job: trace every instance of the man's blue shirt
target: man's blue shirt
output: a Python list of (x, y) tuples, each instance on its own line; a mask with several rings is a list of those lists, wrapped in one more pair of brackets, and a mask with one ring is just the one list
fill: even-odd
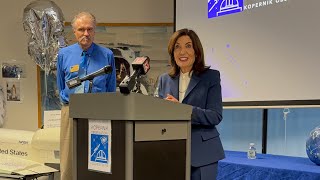
[[(105, 66), (110, 65), (113, 69), (112, 73), (98, 76), (93, 79), (92, 93), (107, 92), (116, 92), (116, 75), (115, 62), (114, 58), (113, 53), (110, 49), (92, 43), (90, 47), (87, 51), (88, 54), (86, 74), (92, 73), (104, 67)], [(69, 96), (75, 92), (75, 88), (69, 89), (66, 83), (69, 80), (78, 76), (79, 66), (82, 56), (83, 51), (78, 43), (69, 46), (61, 49), (58, 54), (57, 69), (57, 86), (59, 91), (60, 97), (61, 102), (65, 104), (69, 104)], [(89, 89), (89, 83), (85, 83), (84, 92), (87, 93)]]

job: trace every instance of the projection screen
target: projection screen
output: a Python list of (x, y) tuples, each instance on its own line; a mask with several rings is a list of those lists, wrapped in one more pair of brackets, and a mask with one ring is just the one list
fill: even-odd
[(227, 105), (291, 105), (320, 105), (320, 99), (320, 32), (320, 0), (314, 0), (195, 0), (175, 0), (175, 26), (176, 30), (183, 28), (193, 29), (199, 36), (204, 48), (206, 64), (220, 71), (223, 101)]

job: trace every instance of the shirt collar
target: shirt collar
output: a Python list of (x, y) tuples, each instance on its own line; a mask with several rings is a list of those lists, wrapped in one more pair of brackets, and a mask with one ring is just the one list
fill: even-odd
[[(191, 77), (193, 73), (193, 71), (184, 73), (181, 71), (180, 72), (180, 77), (186, 78), (187, 77), (191, 78)], [(190, 77), (189, 75), (190, 72)]]
[[(88, 56), (90, 57), (92, 54), (95, 46), (95, 42), (94, 44), (93, 42), (87, 51)], [(81, 57), (83, 54), (82, 55), (83, 51), (81, 51), (81, 52)], [(79, 46), (81, 49), (80, 45)]]

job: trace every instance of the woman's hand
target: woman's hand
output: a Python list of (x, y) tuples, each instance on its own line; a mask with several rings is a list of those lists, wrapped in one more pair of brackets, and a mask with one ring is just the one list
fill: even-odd
[(169, 94), (166, 95), (168, 96), (164, 99), (166, 100), (179, 103), (179, 102), (176, 98)]

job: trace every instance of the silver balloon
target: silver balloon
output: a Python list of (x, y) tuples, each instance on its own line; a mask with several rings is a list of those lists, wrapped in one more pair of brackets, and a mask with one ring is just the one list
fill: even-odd
[(47, 0), (36, 0), (27, 5), (23, 13), (23, 24), (24, 30), (28, 36), (28, 53), (37, 65), (47, 72), (56, 68), (56, 60), (57, 54), (60, 48), (66, 46), (64, 35), (64, 24), (63, 26), (64, 18), (61, 10), (53, 1)]
[(31, 57), (34, 62), (44, 71), (40, 73), (42, 88), (41, 87), (42, 106), (42, 110), (51, 110), (60, 109), (60, 105), (59, 96), (57, 92), (56, 83), (56, 62), (57, 56), (59, 49), (66, 46), (64, 34), (64, 19), (63, 14), (61, 10), (53, 1), (47, 0), (36, 0), (27, 5), (24, 10), (23, 15), (23, 25), (24, 29), (28, 36), (28, 53)]

